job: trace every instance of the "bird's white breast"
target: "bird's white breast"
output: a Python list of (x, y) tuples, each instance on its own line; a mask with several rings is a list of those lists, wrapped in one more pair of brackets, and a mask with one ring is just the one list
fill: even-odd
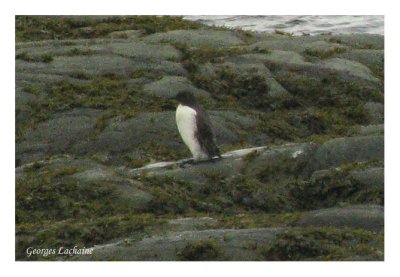
[(177, 107), (176, 114), (176, 122), (178, 130), (184, 142), (188, 147), (192, 154), (195, 160), (206, 159), (208, 156), (202, 151), (199, 143), (195, 136), (197, 129), (196, 118), (196, 114), (197, 114), (195, 110), (187, 106), (181, 104)]

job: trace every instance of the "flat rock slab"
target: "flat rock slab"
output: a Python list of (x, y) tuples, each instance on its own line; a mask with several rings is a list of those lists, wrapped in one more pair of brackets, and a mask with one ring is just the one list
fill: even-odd
[(358, 205), (354, 206), (337, 208), (331, 208), (312, 211), (302, 216), (295, 224), (295, 226), (308, 227), (308, 226), (323, 227), (349, 228), (364, 229), (372, 231), (383, 231), (384, 225), (384, 209), (382, 206), (374, 205)]
[(212, 260), (248, 261), (260, 259), (257, 252), (257, 245), (263, 245), (273, 240), (277, 234), (283, 232), (284, 228), (256, 228), (254, 229), (223, 229), (196, 231), (187, 231), (168, 234), (161, 236), (146, 238), (140, 241), (128, 243), (121, 242), (103, 246), (95, 246), (92, 257), (82, 257), (97, 260), (103, 260), (152, 261), (172, 261), (181, 259), (179, 253), (190, 243), (198, 241), (211, 241), (215, 242), (217, 254)]
[(68, 76), (77, 73), (83, 73), (92, 76), (99, 76), (110, 73), (116, 72), (122, 76), (129, 76), (132, 72), (139, 71), (144, 71), (159, 72), (172, 75), (186, 75), (186, 71), (183, 69), (182, 65), (176, 62), (168, 60), (162, 60), (140, 59), (134, 61), (129, 57), (124, 57), (116, 54), (109, 53), (105, 54), (101, 54), (78, 56), (60, 56), (54, 57), (54, 60), (49, 63), (31, 62), (16, 60), (16, 66), (17, 72), (21, 72), (32, 73), (39, 72), (43, 74), (66, 75)]
[[(302, 144), (290, 144), (270, 149), (266, 147), (259, 147), (244, 149), (228, 152), (222, 155), (222, 159), (216, 159), (212, 161), (195, 164), (185, 164), (181, 167), (179, 166), (183, 161), (171, 162), (167, 163), (151, 164), (144, 167), (130, 170), (129, 175), (133, 177), (137, 176), (145, 172), (147, 176), (165, 176), (199, 184), (203, 183), (212, 182), (212, 177), (217, 176), (220, 178), (234, 177), (246, 170), (246, 174), (250, 176), (254, 176), (269, 166), (273, 166), (283, 162), (287, 164), (290, 163), (296, 164), (308, 159), (315, 149), (316, 145), (308, 143)], [(281, 173), (277, 172), (274, 176), (277, 178), (290, 178), (290, 176), (284, 172)]]

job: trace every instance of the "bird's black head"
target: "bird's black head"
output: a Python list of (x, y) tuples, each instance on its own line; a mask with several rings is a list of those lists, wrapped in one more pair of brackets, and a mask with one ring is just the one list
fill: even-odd
[(174, 98), (176, 100), (180, 103), (184, 105), (190, 106), (194, 106), (198, 104), (197, 103), (196, 99), (193, 94), (193, 93), (187, 90), (182, 90), (184, 91), (180, 91)]

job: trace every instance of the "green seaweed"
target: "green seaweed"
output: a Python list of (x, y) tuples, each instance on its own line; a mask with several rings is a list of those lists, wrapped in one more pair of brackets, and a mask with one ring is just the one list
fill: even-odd
[(326, 59), (331, 57), (337, 54), (339, 54), (343, 53), (347, 51), (347, 49), (343, 47), (333, 47), (333, 48), (325, 50), (317, 49), (307, 48), (304, 50), (304, 54), (311, 56), (317, 57), (322, 59)]
[(147, 15), (145, 16), (54, 16), (16, 16), (16, 41), (19, 42), (56, 39), (68, 39), (85, 38), (89, 39), (93, 38), (106, 37), (111, 33), (116, 31), (131, 30), (139, 30), (146, 34), (151, 34), (157, 32), (162, 32), (180, 29), (194, 29), (205, 28), (204, 24), (185, 20), (181, 17), (177, 16), (153, 16)]
[(206, 261), (215, 260), (222, 255), (222, 253), (216, 242), (213, 240), (198, 240), (191, 242), (187, 243), (183, 249), (179, 251), (177, 251), (177, 255), (180, 260), (187, 261)]
[(264, 260), (275, 261), (299, 261), (322, 260), (351, 260), (356, 259), (360, 256), (373, 260), (383, 260), (383, 254), (380, 249), (383, 247), (383, 240), (382, 236), (378, 236), (372, 232), (361, 230), (335, 229), (333, 228), (293, 228), (278, 236), (270, 244), (261, 247), (260, 254)]
[(304, 180), (298, 179), (289, 184), (291, 197), (295, 200), (298, 209), (304, 209), (308, 210), (323, 207), (332, 207), (340, 203), (360, 204), (361, 203), (373, 203), (383, 205), (383, 188), (370, 188), (365, 186), (350, 175), (351, 166), (347, 166), (340, 169), (332, 169), (320, 176), (317, 176), (308, 180)]

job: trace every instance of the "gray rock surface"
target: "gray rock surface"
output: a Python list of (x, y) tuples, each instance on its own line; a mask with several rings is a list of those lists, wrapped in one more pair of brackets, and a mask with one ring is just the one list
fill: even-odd
[(321, 62), (322, 67), (327, 69), (332, 70), (343, 72), (348, 72), (346, 73), (360, 78), (370, 82), (373, 83), (378, 83), (380, 82), (378, 78), (374, 77), (370, 69), (364, 65), (358, 62), (346, 60), (347, 59), (334, 58)]
[(373, 167), (363, 170), (353, 171), (351, 172), (351, 176), (361, 183), (371, 188), (384, 188), (384, 168), (382, 167)]
[(184, 90), (188, 90), (192, 92), (196, 97), (209, 97), (209, 93), (203, 90), (199, 89), (195, 87), (191, 83), (187, 78), (180, 76), (165, 76), (161, 79), (147, 84), (143, 87), (144, 92), (148, 95), (166, 98), (170, 98), (175, 96), (179, 91)]
[(53, 118), (47, 121), (38, 124), (38, 126), (34, 129), (28, 129), (23, 137), (23, 142), (16, 144), (16, 157), (26, 162), (32, 161), (32, 157), (34, 154), (39, 152), (43, 155), (47, 153), (57, 154), (62, 153), (74, 145), (83, 143), (91, 138), (95, 132), (96, 122), (103, 112), (99, 110), (81, 108), (77, 108), (72, 110), (55, 114)]
[(332, 227), (341, 228), (346, 227), (350, 228), (363, 229), (374, 231), (383, 231), (384, 223), (384, 210), (382, 206), (374, 205), (358, 205), (354, 206), (337, 208), (331, 208), (312, 211), (306, 214), (295, 223), (295, 226), (300, 226), (304, 227), (308, 226), (327, 227)]
[(352, 162), (355, 161), (365, 161), (373, 159), (377, 159), (382, 160), (384, 155), (384, 136), (363, 136), (359, 137), (339, 138), (328, 141), (318, 148), (314, 155), (310, 160), (308, 164), (308, 169), (313, 171)]
[(320, 40), (320, 37), (305, 37), (293, 37), (278, 35), (271, 35), (268, 39), (257, 42), (248, 46), (252, 49), (273, 50), (278, 50), (300, 52), (304, 52), (306, 49), (314, 51), (324, 51), (328, 52), (336, 48), (344, 49), (346, 50), (349, 48), (345, 45), (329, 42), (324, 40)]
[(370, 119), (370, 123), (375, 124), (380, 124), (384, 122), (384, 107), (382, 103), (374, 102), (367, 102), (364, 106), (365, 109)]
[(373, 72), (379, 70), (383, 70), (384, 68), (384, 51), (382, 50), (359, 49), (358, 49), (355, 49), (344, 53), (338, 54), (335, 56), (342, 58), (359, 62), (369, 67)]
[(196, 241), (214, 241), (217, 247), (218, 254), (211, 260), (249, 261), (259, 259), (257, 251), (257, 244), (262, 245), (267, 243), (274, 239), (277, 234), (284, 230), (281, 228), (258, 228), (256, 229), (244, 229), (240, 230), (226, 229), (195, 231), (186, 231), (177, 233), (173, 233), (161, 236), (146, 238), (140, 241), (128, 243), (122, 242), (103, 246), (95, 247), (92, 258), (96, 260), (106, 260), (115, 259), (119, 260), (164, 261), (180, 260), (179, 254), (185, 246)]
[(245, 55), (241, 55), (236, 57), (232, 57), (225, 59), (226, 62), (214, 66), (212, 70), (213, 72), (224, 69), (224, 70), (228, 70), (239, 76), (260, 75), (265, 78), (265, 82), (269, 89), (268, 95), (271, 97), (284, 97), (290, 95), (288, 91), (279, 84), (273, 77), (271, 73), (268, 68), (264, 65), (264, 61), (265, 57), (259, 54), (249, 54)]
[(218, 47), (229, 46), (241, 44), (242, 42), (235, 34), (234, 32), (228, 31), (201, 30), (200, 30), (177, 30), (164, 33), (158, 33), (145, 37), (143, 41), (150, 43), (160, 43), (165, 42), (182, 44), (186, 44), (193, 47), (203, 47), (201, 46)]
[(172, 230), (177, 231), (186, 231), (204, 229), (208, 229), (215, 228), (217, 227), (219, 222), (218, 220), (211, 217), (185, 217), (187, 218), (182, 218), (172, 219), (168, 221), (168, 225)]
[(360, 135), (364, 135), (379, 134), (383, 134), (384, 132), (384, 124), (375, 124), (377, 125), (373, 125), (361, 126), (359, 132)]

